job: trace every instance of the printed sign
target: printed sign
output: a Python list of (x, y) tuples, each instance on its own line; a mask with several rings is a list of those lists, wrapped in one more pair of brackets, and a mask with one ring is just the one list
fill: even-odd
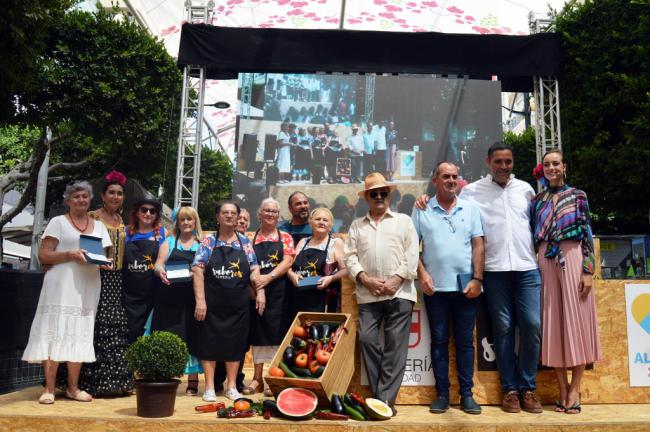
[(627, 328), (629, 370), (630, 376), (630, 386), (635, 387), (650, 387), (650, 284), (626, 284), (625, 290), (626, 304)]

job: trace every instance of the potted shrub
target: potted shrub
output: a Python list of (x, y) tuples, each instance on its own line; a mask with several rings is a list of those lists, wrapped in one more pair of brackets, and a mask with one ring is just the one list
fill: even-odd
[(187, 347), (180, 337), (172, 333), (164, 331), (156, 331), (149, 335), (139, 337), (136, 342), (130, 345), (126, 352), (126, 358), (129, 365), (136, 377), (135, 385), (137, 398), (137, 415), (143, 417), (168, 417), (173, 415), (176, 393), (180, 380), (175, 378), (182, 376), (188, 357)]

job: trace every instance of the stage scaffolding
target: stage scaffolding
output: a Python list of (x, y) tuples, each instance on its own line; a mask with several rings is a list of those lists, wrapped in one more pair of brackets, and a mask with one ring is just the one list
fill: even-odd
[[(174, 206), (190, 205), (197, 209), (198, 201), (201, 155), (201, 149), (204, 142), (217, 145), (222, 148), (217, 135), (203, 119), (206, 67), (199, 65), (188, 65), (184, 69), (176, 179)], [(548, 150), (554, 148), (562, 149), (560, 117), (559, 86), (556, 77), (534, 76), (534, 83), (536, 151), (537, 163), (541, 162), (542, 155)], [(186, 22), (211, 24), (214, 11), (214, 1), (210, 0), (195, 6), (196, 0), (185, 0)], [(531, 12), (529, 19), (530, 34), (535, 34), (555, 31), (552, 19), (539, 19)], [(374, 108), (374, 96), (367, 96), (373, 92), (366, 92), (365, 107), (366, 120), (372, 119)], [(251, 83), (244, 85), (243, 99), (250, 98)], [(367, 74), (366, 79), (366, 86), (374, 86), (375, 74)], [(206, 126), (207, 138), (202, 138), (204, 126)], [(343, 2), (342, 17), (344, 17), (345, 2)]]
[[(534, 83), (535, 118), (536, 154), (537, 163), (541, 163), (542, 157), (546, 151), (555, 148), (562, 149), (560, 114), (559, 83), (555, 77), (544, 77), (534, 76)], [(529, 26), (531, 34), (535, 34), (554, 31), (554, 24), (552, 20), (548, 19), (539, 19), (531, 12), (529, 15)]]
[[(174, 207), (189, 205), (198, 209), (198, 199), (203, 128), (204, 124), (203, 117), (206, 67), (198, 65), (189, 65), (184, 68), (179, 135), (175, 190)], [(186, 22), (211, 24), (214, 7), (214, 3), (212, 0), (196, 6), (192, 0), (186, 0)], [(208, 138), (211, 142), (213, 137), (218, 140), (216, 134), (208, 127)]]

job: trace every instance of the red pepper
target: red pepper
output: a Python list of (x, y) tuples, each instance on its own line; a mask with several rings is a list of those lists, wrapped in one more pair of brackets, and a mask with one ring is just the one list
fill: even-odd
[(244, 418), (253, 417), (256, 413), (256, 411), (251, 409), (249, 410), (243, 411), (233, 409), (233, 410), (229, 411), (227, 418)]
[(348, 420), (349, 416), (347, 415), (328, 412), (319, 411), (316, 415), (317, 420), (318, 419), (325, 420)]
[(221, 402), (217, 403), (213, 403), (197, 406), (195, 406), (195, 411), (202, 413), (211, 412), (215, 412), (221, 409), (225, 408), (225, 403)]
[(312, 361), (314, 358), (315, 351), (316, 346), (313, 342), (309, 341), (308, 344), (308, 352), (307, 350), (308, 356), (307, 361), (307, 365), (310, 365)]
[(271, 417), (271, 411), (269, 410), (265, 410), (263, 413), (263, 417), (265, 420), (269, 420)]
[(357, 393), (353, 393), (350, 393), (350, 397), (356, 402), (360, 404), (361, 406), (365, 406), (365, 399)]

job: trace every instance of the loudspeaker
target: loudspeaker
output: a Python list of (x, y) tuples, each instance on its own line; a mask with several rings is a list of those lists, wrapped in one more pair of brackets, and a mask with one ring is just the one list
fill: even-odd
[(243, 138), (243, 142), (240, 146), (238, 154), (238, 158), (243, 161), (244, 166), (242, 167), (247, 171), (253, 171), (255, 162), (258, 144), (257, 138), (257, 134), (244, 134)]
[(269, 165), (266, 170), (266, 185), (267, 187), (276, 185), (279, 180), (279, 172), (278, 168), (274, 165)]
[(265, 134), (264, 161), (270, 161), (275, 160), (275, 155), (277, 147), (277, 139), (276, 135), (272, 134)]

